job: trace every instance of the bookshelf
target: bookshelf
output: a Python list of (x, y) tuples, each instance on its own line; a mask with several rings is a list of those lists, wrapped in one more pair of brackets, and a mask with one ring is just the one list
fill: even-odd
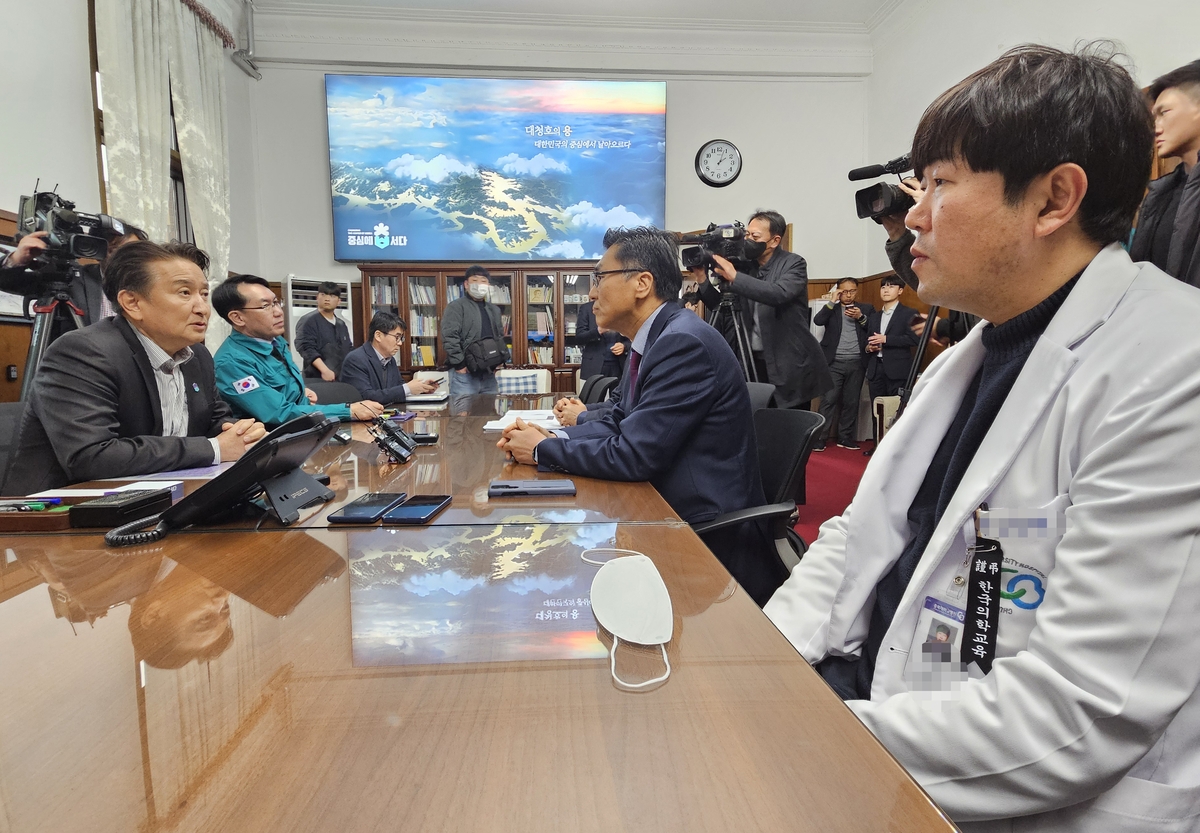
[[(586, 302), (594, 261), (539, 261), (536, 268), (525, 269), (510, 262), (482, 262), (491, 274), (489, 301), (500, 308), (505, 341), (513, 356), (512, 365), (544, 367), (553, 371), (556, 390), (574, 390), (574, 372), (580, 361), (580, 348), (575, 344), (574, 329), (579, 307)], [(459, 263), (359, 264), (363, 286), (362, 298), (364, 322), (368, 322), (373, 313), (384, 308), (398, 315), (408, 326), (410, 348), (400, 355), (404, 372), (445, 367), (446, 358), (438, 331), (445, 306), (462, 296), (465, 264)]]

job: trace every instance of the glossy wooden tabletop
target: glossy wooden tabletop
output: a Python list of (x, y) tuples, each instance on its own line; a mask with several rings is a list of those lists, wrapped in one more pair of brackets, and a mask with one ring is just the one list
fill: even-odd
[[(506, 516), (500, 521), (410, 529), (376, 528), (181, 532), (138, 550), (106, 550), (99, 535), (14, 536), (6, 540), (0, 579), (0, 832), (47, 831), (363, 831), (652, 830), (926, 831), (954, 829), (745, 595), (687, 526), (679, 521), (537, 523)], [(591, 614), (589, 589), (598, 568), (582, 560), (614, 557), (605, 548), (634, 549), (651, 557), (668, 587), (674, 618), (667, 681), (638, 694), (614, 684), (607, 655), (612, 640)], [(664, 671), (659, 650), (622, 644), (615, 657), (618, 674), (629, 682), (651, 679)], [(496, 470), (490, 462), (479, 469), (480, 484)], [(632, 484), (615, 484), (616, 506)]]

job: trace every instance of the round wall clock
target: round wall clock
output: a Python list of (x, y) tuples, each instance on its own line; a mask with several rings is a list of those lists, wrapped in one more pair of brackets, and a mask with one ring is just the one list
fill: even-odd
[(732, 142), (722, 139), (714, 139), (703, 144), (698, 151), (695, 160), (695, 169), (698, 176), (705, 184), (714, 187), (724, 187), (735, 181), (741, 172), (742, 160), (740, 153)]

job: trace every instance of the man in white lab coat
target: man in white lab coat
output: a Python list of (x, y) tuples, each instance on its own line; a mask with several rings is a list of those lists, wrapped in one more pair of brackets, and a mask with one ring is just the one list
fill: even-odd
[(907, 410), (877, 450), (846, 513), (823, 524), (820, 536), (764, 610), (888, 749), (964, 830), (1179, 831), (1200, 829), (1200, 447), (1200, 293), (1147, 264), (1134, 264), (1121, 247), (1148, 178), (1153, 130), (1144, 101), (1128, 73), (1093, 50), (1074, 55), (1042, 47), (1022, 47), (1010, 52), (946, 92), (924, 114), (914, 139), (913, 160), (925, 189), (905, 221), (917, 234), (912, 250), (921, 299), (975, 314), (986, 320), (928, 368)]

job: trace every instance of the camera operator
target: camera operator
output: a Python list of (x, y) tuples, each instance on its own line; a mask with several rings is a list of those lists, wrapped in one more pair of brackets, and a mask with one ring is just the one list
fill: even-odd
[[(113, 316), (117, 313), (103, 291), (102, 282), (104, 267), (115, 252), (122, 246), (135, 241), (148, 241), (145, 231), (123, 222), (125, 234), (109, 241), (107, 254), (103, 262), (92, 261), (81, 264), (77, 279), (70, 282), (68, 290), (72, 303), (81, 310), (84, 326)], [(29, 294), (29, 283), (30, 269), (36, 269), (38, 255), (47, 248), (47, 231), (37, 231), (23, 236), (17, 245), (16, 249), (0, 262), (0, 291), (22, 296)]]
[[(908, 208), (893, 214), (880, 217), (879, 221), (890, 237), (884, 247), (894, 271), (913, 291), (917, 291), (919, 282), (912, 268), (913, 257), (910, 250), (915, 241), (915, 235), (904, 225)], [(944, 346), (961, 341), (978, 322), (978, 317), (964, 312), (949, 310), (947, 318), (937, 320), (931, 339)], [(915, 203), (924, 193), (918, 179), (910, 177), (901, 181), (899, 187), (913, 198)], [(923, 333), (926, 322), (926, 316), (919, 314), (913, 318), (912, 330), (919, 337)]]
[[(767, 381), (776, 386), (775, 399), (779, 407), (808, 410), (813, 399), (824, 394), (834, 386), (821, 348), (811, 333), (806, 262), (802, 256), (782, 249), (782, 237), (786, 230), (786, 222), (779, 212), (761, 210), (752, 215), (746, 226), (745, 251), (750, 260), (736, 265), (720, 255), (713, 255), (714, 273), (724, 284), (724, 289), (748, 300), (739, 309), (747, 333), (759, 381)], [(705, 279), (701, 279), (697, 290), (706, 306), (715, 309), (720, 303), (720, 293)]]

